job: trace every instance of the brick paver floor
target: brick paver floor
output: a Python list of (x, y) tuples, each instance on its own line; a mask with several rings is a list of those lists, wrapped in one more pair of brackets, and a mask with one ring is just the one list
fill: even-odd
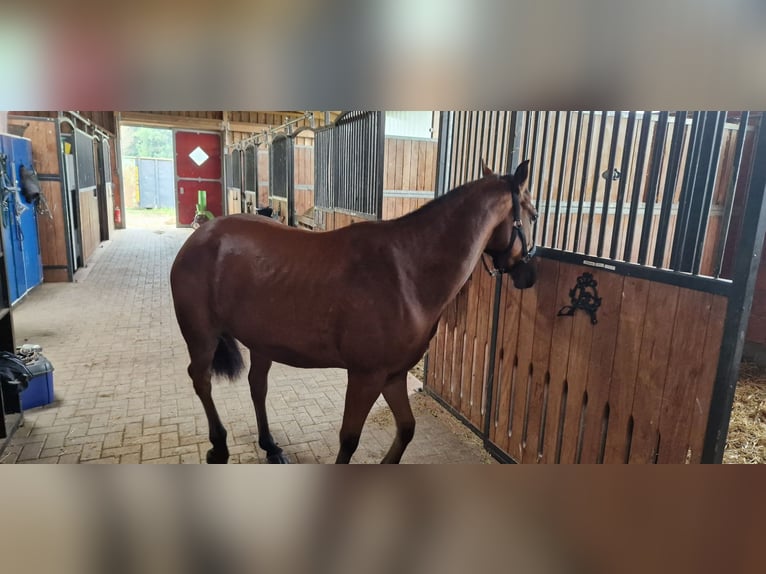
[[(19, 429), (0, 459), (3, 463), (200, 463), (208, 447), (206, 418), (186, 373), (187, 352), (177, 326), (172, 306), (168, 277), (173, 258), (190, 231), (164, 227), (158, 229), (138, 228), (115, 232), (114, 240), (102, 246), (73, 284), (45, 284), (37, 288), (14, 310), (17, 343), (39, 343), (54, 366), (55, 401), (50, 405), (25, 412), (25, 425)], [(273, 435), (294, 463), (325, 463), (335, 461), (345, 388), (345, 370), (302, 370), (276, 364), (271, 369), (268, 405)], [(491, 460), (476, 438), (422, 392), (411, 395), (418, 426), (403, 463), (479, 463)], [(264, 454), (257, 446), (256, 423), (245, 375), (238, 383), (216, 382), (213, 395), (229, 435), (230, 463), (265, 462)], [(393, 418), (381, 398), (367, 421), (354, 462), (378, 462), (387, 450), (394, 436)]]

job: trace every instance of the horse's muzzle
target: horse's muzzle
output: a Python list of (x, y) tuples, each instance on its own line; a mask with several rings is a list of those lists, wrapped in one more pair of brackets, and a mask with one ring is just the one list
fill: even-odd
[(537, 277), (537, 264), (535, 260), (532, 260), (528, 262), (520, 262), (516, 264), (510, 269), (509, 273), (513, 282), (514, 287), (518, 289), (526, 289), (531, 287), (536, 283)]

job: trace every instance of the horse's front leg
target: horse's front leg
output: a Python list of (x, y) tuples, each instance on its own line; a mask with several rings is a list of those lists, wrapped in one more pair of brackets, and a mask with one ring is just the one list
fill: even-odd
[(386, 376), (381, 374), (360, 373), (349, 371), (344, 410), (343, 420), (340, 432), (340, 449), (336, 459), (336, 464), (347, 464), (358, 447), (359, 440), (363, 426), (372, 406), (381, 393), (386, 381)]

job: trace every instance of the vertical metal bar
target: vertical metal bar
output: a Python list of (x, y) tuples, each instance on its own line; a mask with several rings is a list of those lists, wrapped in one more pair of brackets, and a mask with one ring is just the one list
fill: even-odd
[(617, 255), (619, 240), (619, 233), (623, 217), (625, 196), (628, 180), (632, 148), (633, 143), (636, 119), (636, 111), (630, 111), (628, 117), (624, 142), (621, 166), (621, 174), (618, 186), (618, 193), (616, 202), (615, 217), (610, 248), (610, 259), (616, 259)]
[[(509, 164), (507, 160), (507, 155), (513, 147), (513, 145), (509, 145), (509, 138), (515, 137), (515, 129), (511, 115), (511, 113), (507, 111), (503, 113), (501, 128), (500, 151), (501, 165), (497, 167), (497, 171), (500, 172), (510, 173), (514, 169), (516, 164)], [(505, 165), (503, 165), (503, 159), (505, 159)]]
[[(447, 140), (446, 134), (448, 127), (449, 116), (452, 112), (439, 111), (439, 131), (437, 141), (437, 160), (435, 168), (435, 175), (434, 198), (446, 192), (445, 185), (443, 179), (448, 167), (446, 162)], [(385, 154), (383, 154), (383, 162), (385, 166)]]
[(461, 184), (471, 181), (470, 172), (471, 174), (470, 163), (470, 139), (474, 132), (473, 120), (474, 120), (473, 112), (467, 112), (466, 132), (462, 144), (464, 155), (461, 170), (462, 168), (461, 177)]
[(722, 463), (739, 369), (760, 261), (766, 226), (766, 203), (763, 198), (766, 187), (766, 123), (761, 119), (754, 153), (753, 170), (750, 180), (740, 239), (735, 258), (732, 289), (727, 308), (715, 385), (713, 391), (702, 456), (702, 463)]
[(491, 160), (485, 156), (488, 148), (488, 140), (489, 134), (486, 128), (487, 122), (487, 111), (477, 112), (477, 131), (474, 146), (474, 158), (472, 166), (473, 172), (473, 179), (477, 179), (482, 177), (481, 160), (484, 159), (488, 164)]
[(348, 209), (348, 202), (347, 159), (348, 150), (347, 139), (347, 128), (348, 124), (344, 122), (341, 127), (339, 134), (340, 138), (339, 152), (340, 188), (340, 207), (344, 209)]
[[(537, 161), (537, 156), (539, 135), (539, 120), (541, 112), (534, 111), (533, 124), (531, 135), (531, 140), (530, 163), (528, 171), (528, 177), (530, 192), (534, 194), (535, 200), (535, 205), (536, 209), (539, 209), (541, 195), (541, 190), (533, 184), (535, 173), (538, 168)], [(533, 232), (536, 233), (538, 223), (536, 222), (533, 227)]]
[(679, 173), (681, 154), (685, 137), (687, 111), (676, 111), (674, 119), (674, 128), (666, 171), (665, 185), (662, 198), (660, 216), (658, 224), (653, 265), (659, 268), (663, 267), (672, 206)]
[(661, 167), (665, 146), (668, 118), (668, 112), (664, 111), (659, 114), (656, 127), (653, 148), (650, 160), (650, 171), (646, 193), (644, 216), (639, 244), (638, 263), (645, 266), (649, 245), (649, 238), (654, 215), (654, 208), (656, 201)]
[(506, 132), (504, 129), (504, 133), (509, 133), (510, 143), (506, 163), (506, 172), (509, 173), (521, 162), (521, 151), (519, 148), (521, 141), (522, 122), (521, 115), (524, 112), (506, 112), (506, 116), (510, 118), (510, 129)]
[(695, 180), (697, 176), (698, 170), (701, 141), (707, 116), (701, 112), (694, 112), (691, 141), (686, 163), (683, 183), (679, 200), (679, 204), (671, 255), (670, 268), (677, 271), (682, 262), (684, 245), (689, 219), (691, 199), (695, 188)]
[(503, 154), (502, 150), (504, 134), (505, 134), (508, 115), (508, 111), (499, 111), (495, 113), (494, 129), (495, 135), (496, 148), (494, 153), (496, 158), (500, 158), (497, 163), (496, 170), (499, 173), (509, 174), (514, 168), (515, 164), (506, 165), (502, 165)]
[[(538, 202), (537, 207), (539, 212), (540, 206), (540, 198), (543, 194), (542, 183), (544, 175), (545, 167), (546, 150), (548, 137), (548, 126), (549, 112), (545, 111), (540, 113), (541, 120), (544, 122), (542, 140), (540, 148), (540, 155), (539, 159), (540, 163), (539, 168), (539, 174), (537, 187), (538, 193)], [(538, 223), (539, 225), (539, 218)]]
[[(574, 190), (577, 171), (577, 167), (579, 162), (579, 156), (581, 133), (583, 117), (583, 112), (578, 110), (575, 130), (574, 143), (574, 147), (571, 154), (572, 162), (567, 200), (567, 208), (562, 240), (560, 248), (566, 250), (569, 243), (569, 234)], [(583, 204), (580, 201), (580, 206)]]
[(652, 112), (648, 110), (643, 113), (641, 130), (639, 139), (636, 166), (634, 172), (634, 182), (631, 199), (623, 260), (630, 261), (632, 254), (636, 223), (641, 195), (645, 169), (645, 163), (647, 152), (649, 135), (652, 122)]
[(740, 173), (741, 163), (746, 136), (750, 112), (746, 111), (741, 113), (734, 153), (733, 166), (733, 174), (728, 186), (721, 228), (721, 232), (714, 257), (714, 277), (719, 278), (722, 271), (724, 255), (729, 233), (734, 202), (738, 180)]
[(525, 115), (524, 122), (524, 135), (523, 152), (522, 159), (530, 159), (530, 142), (532, 123), (532, 111), (525, 111), (524, 114)]
[(588, 129), (586, 139), (585, 154), (583, 160), (581, 183), (579, 191), (578, 209), (576, 218), (575, 235), (572, 250), (577, 253), (580, 242), (582, 219), (582, 214), (586, 190), (588, 172), (590, 156), (592, 144), (592, 139), (595, 123), (595, 112), (589, 111)]
[(459, 111), (457, 119), (457, 129), (454, 138), (452, 139), (453, 151), (453, 171), (451, 181), (451, 188), (454, 188), (464, 183), (460, 175), (461, 165), (462, 167), (463, 140), (463, 136), (465, 128), (465, 123), (466, 117), (464, 111)]
[[(610, 207), (611, 191), (617, 147), (617, 143), (619, 135), (619, 129), (622, 115), (622, 111), (615, 111), (609, 158), (607, 168), (607, 175), (606, 179), (602, 210), (602, 217), (597, 247), (597, 256), (601, 257), (603, 253), (604, 243), (609, 210)], [(615, 221), (618, 215), (615, 212)]]
[(547, 230), (551, 204), (551, 197), (555, 164), (557, 140), (558, 140), (558, 133), (560, 113), (558, 110), (554, 117), (554, 130), (550, 158), (551, 163), (550, 165), (547, 186), (545, 210), (545, 214), (543, 220), (543, 224), (542, 235), (539, 244), (547, 246)]
[(494, 279), (495, 283), (490, 340), (489, 343), (489, 361), (487, 371), (487, 378), (485, 382), (485, 387), (486, 407), (484, 413), (483, 433), (482, 437), (487, 440), (489, 436), (492, 417), (491, 414), (495, 405), (493, 406), (495, 362), (497, 354), (497, 344), (499, 321), (500, 304), (502, 292), (502, 284), (503, 276), (501, 275)]
[(447, 147), (446, 152), (448, 160), (449, 170), (445, 175), (445, 184), (443, 193), (446, 193), (454, 187), (455, 178), (454, 180), (455, 159), (456, 125), (459, 118), (457, 115), (458, 112), (450, 112), (449, 121), (449, 130), (447, 134)]
[(700, 196), (701, 204), (697, 221), (692, 229), (694, 237), (689, 246), (691, 261), (691, 271), (695, 274), (699, 274), (702, 260), (703, 250), (709, 224), (709, 214), (714, 197), (715, 185), (719, 169), (721, 152), (721, 145), (725, 122), (726, 112), (713, 113), (714, 131), (712, 145), (706, 165), (706, 173), (700, 188), (702, 192)]
[(385, 147), (385, 114), (379, 111), (377, 121), (377, 151), (376, 155), (377, 159), (377, 166), (376, 173), (377, 181), (376, 188), (378, 193), (377, 210), (377, 219), (382, 219), (383, 215), (383, 204), (384, 198), (383, 194), (384, 184), (384, 169)]
[(566, 162), (568, 155), (569, 140), (571, 125), (571, 111), (567, 111), (565, 118), (565, 129), (562, 144), (561, 162), (559, 172), (557, 196), (551, 244), (550, 245), (555, 248), (557, 243), (560, 213), (560, 207), (564, 185), (564, 181)]
[(481, 160), (483, 159), (488, 160), (484, 156), (484, 145), (487, 134), (485, 129), (486, 119), (486, 111), (477, 112), (476, 119), (477, 128), (476, 126), (474, 137), (473, 156), (471, 166), (471, 181), (481, 177)]
[(453, 129), (451, 130), (449, 143), (450, 149), (450, 173), (448, 179), (447, 187), (445, 193), (455, 187), (456, 177), (456, 173), (458, 169), (458, 156), (459, 152), (457, 142), (461, 127), (461, 111), (455, 111), (453, 119)]
[(694, 259), (699, 227), (705, 214), (704, 204), (711, 163), (714, 157), (714, 142), (718, 128), (717, 112), (704, 112), (702, 124), (694, 167), (694, 174), (689, 178), (691, 184), (685, 194), (686, 204), (685, 216), (682, 233), (680, 237), (680, 244), (674, 247), (678, 247), (679, 258), (677, 262), (677, 268), (681, 270), (691, 272), (694, 266)]
[(348, 195), (347, 168), (347, 156), (348, 152), (347, 137), (347, 128), (348, 124), (345, 120), (339, 131), (339, 165), (340, 197), (339, 208), (348, 209), (347, 193)]
[[(495, 111), (492, 111), (487, 122), (488, 128), (486, 131), (486, 145), (487, 143), (486, 152), (487, 150), (485, 161), (490, 168), (497, 173), (502, 171), (496, 160), (498, 145), (498, 128), (499, 112)], [(488, 129), (490, 125), (493, 129)]]
[(590, 255), (592, 233), (592, 229), (595, 216), (595, 204), (601, 177), (600, 173), (601, 161), (603, 153), (603, 147), (605, 136), (606, 126), (608, 119), (608, 111), (601, 111), (602, 114), (597, 145), (597, 154), (593, 174), (593, 186), (591, 195), (588, 226), (586, 233), (586, 242), (585, 253)]
[(344, 207), (346, 210), (353, 211), (353, 182), (351, 165), (352, 161), (353, 146), (352, 135), (352, 124), (349, 120), (349, 123), (344, 124), (344, 142), (342, 158), (343, 162), (344, 186), (343, 190), (344, 194)]
[(368, 163), (370, 154), (373, 146), (370, 140), (370, 124), (369, 120), (373, 116), (374, 112), (366, 112), (359, 121), (355, 127), (356, 148), (358, 151), (358, 163), (355, 164), (354, 173), (357, 181), (356, 196), (358, 211), (367, 215), (371, 214), (372, 210), (371, 205), (376, 203), (374, 183), (371, 167)]

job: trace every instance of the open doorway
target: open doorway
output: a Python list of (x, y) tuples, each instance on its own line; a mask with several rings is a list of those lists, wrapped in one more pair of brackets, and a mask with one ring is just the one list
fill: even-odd
[(173, 130), (140, 126), (121, 125), (120, 129), (121, 145), (121, 158), (124, 190), (125, 220), (126, 227), (131, 228), (162, 229), (176, 226), (175, 168), (174, 163)]

